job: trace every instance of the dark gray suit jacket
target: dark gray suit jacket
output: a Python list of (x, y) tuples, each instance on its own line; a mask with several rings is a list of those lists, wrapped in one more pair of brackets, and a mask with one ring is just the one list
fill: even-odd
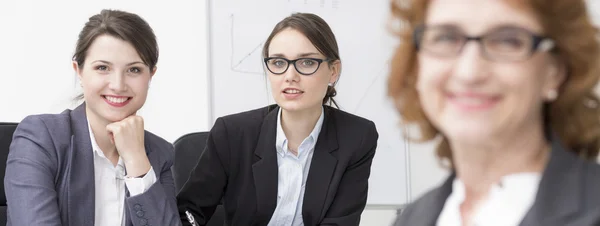
[[(191, 213), (199, 225), (205, 225), (222, 199), (226, 215), (225, 225), (239, 226), (260, 225), (267, 225), (271, 218), (277, 205), (278, 179), (278, 171), (276, 145), (277, 118), (279, 107), (273, 105), (266, 107), (219, 118), (211, 129), (206, 148), (177, 197), (182, 221), (187, 219), (186, 210)], [(315, 148), (306, 183), (302, 212), (303, 221), (306, 226), (326, 225), (333, 226), (359, 226), (360, 217), (366, 205), (371, 164), (376, 150), (378, 134), (374, 123), (370, 121), (328, 106), (324, 106), (324, 121)]]
[[(600, 166), (593, 162), (583, 160), (565, 149), (555, 137), (553, 140), (550, 160), (542, 175), (537, 194), (533, 205), (519, 226), (591, 226), (600, 225)], [(443, 185), (429, 192), (408, 206), (397, 219), (394, 226), (434, 226), (446, 200), (452, 191), (452, 182), (455, 177), (454, 173), (445, 181)]]
[[(31, 225), (73, 226), (94, 225), (95, 203), (95, 187), (93, 154), (84, 103), (72, 111), (67, 110), (60, 114), (52, 114), (28, 116), (19, 124), (13, 136), (9, 154), (4, 182), (8, 208), (8, 225), (22, 226)], [(157, 181), (144, 194), (126, 198), (125, 203), (126, 226), (151, 225), (157, 226), (181, 225), (176, 205), (175, 191), (171, 169), (174, 154), (172, 145), (158, 136), (145, 131), (145, 147), (148, 157), (157, 177)]]

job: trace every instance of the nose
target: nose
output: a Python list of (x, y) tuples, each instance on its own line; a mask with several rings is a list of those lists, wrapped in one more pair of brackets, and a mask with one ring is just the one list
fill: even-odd
[(108, 88), (118, 93), (118, 92), (122, 92), (126, 91), (126, 86), (125, 82), (126, 76), (125, 78), (124, 72), (119, 71), (115, 71), (115, 72), (110, 74), (109, 83)]
[(460, 55), (457, 57), (453, 72), (453, 77), (464, 83), (469, 83), (473, 84), (482, 82), (489, 77), (490, 73), (489, 69), (490, 67), (488, 61), (483, 58), (483, 54), (482, 50), (480, 46), (477, 42), (467, 42), (463, 48)]
[(284, 77), (286, 82), (298, 82), (300, 77), (300, 76), (297, 70), (296, 69), (294, 64), (290, 64), (288, 70), (284, 73)]

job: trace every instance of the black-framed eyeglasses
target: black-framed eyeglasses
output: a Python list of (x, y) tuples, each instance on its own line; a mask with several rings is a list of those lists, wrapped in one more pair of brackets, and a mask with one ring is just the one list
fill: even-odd
[(315, 73), (323, 62), (329, 61), (329, 59), (307, 58), (299, 58), (294, 60), (290, 60), (282, 57), (268, 57), (264, 58), (264, 62), (268, 70), (272, 73), (278, 75), (284, 74), (292, 63), (297, 72), (303, 75), (311, 75)]
[(438, 57), (451, 58), (458, 56), (466, 44), (470, 41), (475, 41), (480, 44), (481, 50), (485, 59), (493, 61), (512, 62), (525, 60), (531, 57), (535, 51), (545, 52), (554, 49), (555, 45), (554, 41), (550, 38), (539, 35), (525, 29), (516, 27), (503, 27), (499, 28), (480, 36), (466, 36), (460, 29), (450, 26), (420, 26), (415, 29), (413, 38), (414, 44), (417, 50), (431, 54)]

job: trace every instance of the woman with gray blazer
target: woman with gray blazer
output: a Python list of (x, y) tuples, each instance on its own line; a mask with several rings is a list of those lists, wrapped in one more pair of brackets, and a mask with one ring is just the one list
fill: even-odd
[(113, 10), (104, 10), (99, 14), (92, 16), (81, 31), (73, 59), (73, 67), (82, 86), (84, 103), (73, 110), (67, 110), (59, 114), (50, 114), (27, 116), (19, 125), (14, 134), (9, 153), (4, 181), (8, 207), (8, 225), (48, 225), (77, 226), (84, 225), (109, 226), (180, 225), (175, 198), (175, 189), (171, 172), (173, 161), (173, 145), (161, 138), (144, 130), (144, 121), (136, 112), (145, 104), (149, 83), (156, 70), (158, 51), (155, 35), (149, 25), (136, 14)]

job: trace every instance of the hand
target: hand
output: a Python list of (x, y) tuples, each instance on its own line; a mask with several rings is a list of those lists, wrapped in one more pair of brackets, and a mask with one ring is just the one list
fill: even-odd
[(125, 164), (128, 176), (133, 177), (137, 177), (146, 173), (150, 170), (150, 164), (146, 154), (144, 143), (144, 125), (143, 118), (136, 115), (132, 115), (120, 121), (112, 123), (106, 126), (107, 131), (110, 133), (111, 139), (115, 146), (117, 151)]

